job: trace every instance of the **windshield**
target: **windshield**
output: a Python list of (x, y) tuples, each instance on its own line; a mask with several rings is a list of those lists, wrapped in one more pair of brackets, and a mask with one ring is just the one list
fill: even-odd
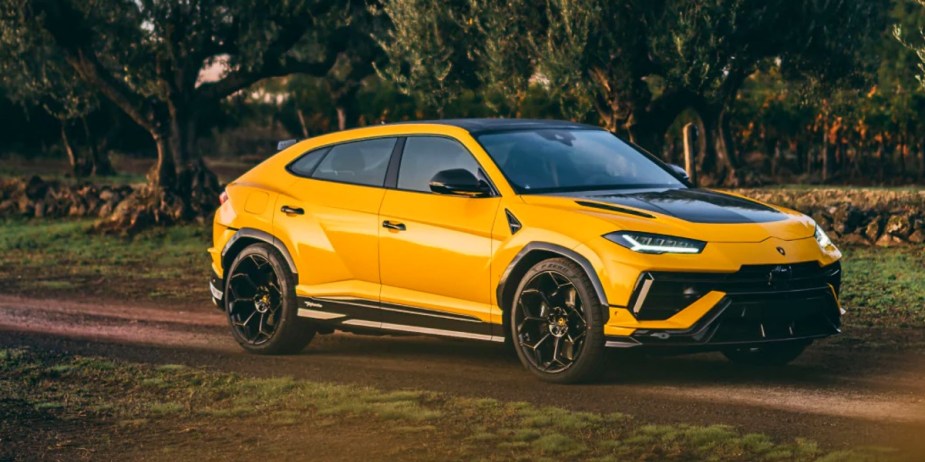
[(487, 133), (476, 137), (518, 193), (535, 193), (646, 188), (684, 188), (684, 184), (654, 161), (607, 131), (582, 129), (537, 129)]

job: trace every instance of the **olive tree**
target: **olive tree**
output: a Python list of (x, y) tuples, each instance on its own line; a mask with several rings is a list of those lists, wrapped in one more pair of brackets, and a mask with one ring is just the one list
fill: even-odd
[[(50, 49), (67, 64), (67, 79), (73, 79), (114, 105), (150, 134), (157, 151), (157, 164), (149, 176), (148, 208), (166, 209), (176, 218), (205, 214), (216, 206), (217, 182), (194, 149), (198, 111), (267, 78), (297, 73), (324, 75), (336, 61), (345, 43), (342, 15), (349, 14), (348, 0), (235, 1), (197, 0), (0, 0), (3, 10), (0, 27), (18, 32), (4, 35), (0, 46), (14, 47), (28, 54), (38, 46)], [(221, 69), (215, 80), (202, 79), (204, 69)]]

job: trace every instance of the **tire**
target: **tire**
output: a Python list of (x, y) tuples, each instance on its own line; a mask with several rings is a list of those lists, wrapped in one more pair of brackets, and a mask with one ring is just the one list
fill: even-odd
[(574, 383), (591, 381), (601, 374), (604, 355), (603, 314), (590, 279), (581, 267), (572, 261), (564, 258), (551, 258), (538, 263), (527, 271), (518, 285), (509, 317), (509, 327), (514, 348), (522, 364), (533, 374), (543, 380), (558, 383)]
[(243, 249), (232, 262), (226, 275), (224, 305), (233, 337), (248, 352), (258, 354), (294, 354), (302, 351), (315, 335), (316, 331), (310, 321), (297, 317), (298, 306), (295, 291), (295, 279), (281, 255), (272, 245), (258, 242)]
[(801, 355), (811, 342), (786, 342), (784, 343), (769, 344), (756, 347), (749, 347), (729, 349), (723, 351), (724, 356), (733, 363), (754, 366), (782, 366), (791, 362)]

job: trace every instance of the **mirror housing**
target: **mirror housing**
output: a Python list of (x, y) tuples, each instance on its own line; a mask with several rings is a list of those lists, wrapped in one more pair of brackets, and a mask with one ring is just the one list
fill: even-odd
[(682, 167), (678, 165), (674, 164), (667, 164), (675, 174), (687, 183), (691, 183), (690, 178), (686, 170)]
[(431, 191), (435, 193), (442, 194), (460, 195), (472, 197), (482, 197), (489, 196), (491, 192), (490, 186), (485, 182), (478, 179), (469, 171), (465, 169), (451, 169), (441, 171), (434, 175), (429, 184)]

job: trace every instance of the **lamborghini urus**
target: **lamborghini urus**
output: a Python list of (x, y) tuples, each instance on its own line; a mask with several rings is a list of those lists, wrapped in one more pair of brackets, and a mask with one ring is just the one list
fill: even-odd
[(840, 252), (813, 220), (799, 213), (732, 194), (692, 187), (685, 173), (600, 128), (562, 121), (463, 119), (390, 124), (338, 132), (292, 143), (227, 186), (214, 220), (211, 290), (214, 302), (226, 312), (234, 338), (247, 351), (265, 354), (296, 353), (316, 335), (334, 332), (416, 334), (510, 343), (526, 368), (541, 379), (558, 382), (586, 381), (602, 370), (605, 348), (640, 348), (670, 352), (718, 350), (736, 363), (783, 364), (795, 359), (812, 341), (840, 332)]

